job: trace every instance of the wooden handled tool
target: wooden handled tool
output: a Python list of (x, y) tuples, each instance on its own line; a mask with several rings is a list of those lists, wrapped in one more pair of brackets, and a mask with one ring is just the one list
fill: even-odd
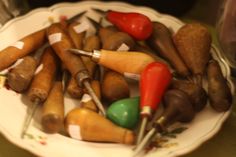
[(30, 84), (31, 81), (33, 77), (38, 64), (38, 62), (34, 57), (30, 56), (25, 56), (27, 57), (24, 57), (21, 63), (20, 63), (8, 72), (7, 76), (8, 84), (10, 87), (12, 89), (17, 92), (22, 92), (27, 89)]
[(18, 41), (14, 44), (0, 51), (0, 71), (8, 67), (12, 64), (18, 59), (22, 57), (23, 57), (39, 48), (45, 41), (45, 29), (42, 29), (25, 37)]
[(30, 87), (28, 93), (28, 97), (31, 101), (33, 104), (33, 105), (30, 109), (28, 114), (27, 115), (24, 123), (23, 128), (21, 135), (22, 138), (24, 138), (24, 136), (27, 130), (33, 116), (36, 110), (39, 105), (40, 104), (45, 101), (51, 89), (56, 71), (57, 65), (57, 57), (54, 53), (52, 49), (49, 47), (47, 48), (46, 48), (44, 53), (43, 54), (41, 62), (39, 66), (39, 68), (41, 67), (42, 69), (35, 75), (33, 79)]
[(100, 51), (97, 50), (92, 52), (88, 52), (76, 49), (70, 49), (68, 50), (74, 53), (80, 55), (89, 56), (93, 58), (91, 59), (99, 63), (97, 64), (103, 65), (103, 66), (123, 74), (126, 73), (140, 74), (145, 67), (150, 63), (155, 61), (155, 59), (149, 55), (144, 53), (138, 52), (127, 52), (117, 53), (117, 51), (99, 50)]
[(89, 83), (90, 77), (88, 71), (82, 61), (80, 57), (72, 53), (68, 53), (67, 49), (70, 49), (74, 47), (72, 43), (70, 38), (68, 36), (63, 30), (63, 28), (59, 25), (61, 24), (53, 24), (47, 29), (47, 33), (49, 41), (53, 48), (56, 53), (65, 65), (72, 75), (77, 81), (77, 82), (80, 86), (84, 86), (92, 97), (101, 112), (105, 115), (105, 110), (102, 105), (100, 101), (92, 89)]
[[(77, 33), (75, 30), (76, 25), (73, 22), (69, 27), (68, 29), (69, 35), (71, 38), (76, 48), (81, 49), (84, 47), (83, 49), (85, 50), (89, 50), (100, 49), (100, 42), (99, 38), (95, 35), (90, 36), (85, 39), (85, 42), (84, 40), (85, 36), (85, 31)], [(67, 92), (74, 98), (81, 98), (81, 97), (83, 94), (83, 88), (79, 87), (74, 77), (71, 77), (67, 88)], [(92, 75), (93, 77), (94, 70), (95, 72), (96, 66), (97, 64), (94, 62), (88, 57), (81, 57), (81, 58), (87, 69), (91, 77)], [(84, 41), (84, 44), (84, 45), (82, 44), (83, 42)]]
[(63, 91), (62, 78), (61, 74), (57, 74), (59, 75), (52, 88), (48, 96), (48, 97), (43, 105), (42, 112), (42, 118), (41, 123), (44, 130), (48, 133), (56, 133), (60, 131), (63, 127), (64, 117), (64, 100)]
[(94, 112), (87, 109), (81, 108), (75, 108), (68, 113), (65, 120), (65, 125), (67, 133), (73, 138), (80, 140), (102, 142), (112, 142), (128, 144), (133, 144), (134, 140), (134, 133), (131, 131), (127, 129), (117, 126), (113, 123), (104, 117)]

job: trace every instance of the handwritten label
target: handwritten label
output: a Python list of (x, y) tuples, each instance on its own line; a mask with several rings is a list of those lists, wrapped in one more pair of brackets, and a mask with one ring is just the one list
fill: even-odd
[(78, 32), (78, 34), (83, 32), (89, 29), (90, 25), (89, 26), (88, 22), (84, 21), (83, 22), (73, 27), (73, 29), (74, 29), (77, 34)]
[(80, 126), (76, 125), (69, 125), (68, 130), (70, 137), (71, 137), (78, 140), (82, 140), (82, 138), (80, 132)]
[(18, 41), (13, 44), (11, 46), (19, 49), (22, 50), (24, 46), (24, 42), (20, 41)]
[(85, 102), (85, 103), (93, 99), (91, 97), (89, 94), (84, 94), (81, 100), (81, 102)]
[(125, 72), (124, 75), (125, 77), (131, 79), (139, 81), (140, 79), (140, 75), (138, 74), (131, 73)]
[(129, 51), (130, 47), (129, 49), (129, 46), (128, 46), (124, 43), (123, 42), (117, 50), (118, 51)]
[(52, 45), (56, 43), (61, 41), (62, 39), (62, 34), (60, 33), (57, 33), (49, 35), (49, 41), (50, 45)]

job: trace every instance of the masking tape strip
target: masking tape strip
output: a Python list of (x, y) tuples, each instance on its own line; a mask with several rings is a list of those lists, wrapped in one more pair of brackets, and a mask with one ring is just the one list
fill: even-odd
[(129, 46), (128, 46), (124, 43), (123, 42), (117, 50), (118, 51), (129, 51), (130, 47), (129, 49)]
[(68, 130), (70, 137), (74, 138), (72, 139), (82, 140), (82, 138), (80, 132), (80, 126), (76, 125), (69, 125), (68, 128)]
[(24, 42), (20, 41), (18, 41), (13, 44), (11, 46), (19, 49), (22, 50), (24, 46)]
[(91, 96), (88, 94), (84, 94), (81, 100), (81, 102), (85, 102), (85, 103), (92, 100)]
[(40, 64), (37, 68), (34, 74), (35, 75), (36, 75), (43, 69), (44, 65), (42, 64)]
[(50, 45), (52, 45), (56, 43), (61, 41), (62, 39), (62, 34), (60, 33), (56, 33), (49, 35), (48, 39), (49, 37), (49, 41)]
[(73, 27), (73, 29), (74, 29), (77, 34), (78, 32), (78, 34), (83, 32), (89, 29), (90, 26), (87, 22), (83, 21), (83, 22)]

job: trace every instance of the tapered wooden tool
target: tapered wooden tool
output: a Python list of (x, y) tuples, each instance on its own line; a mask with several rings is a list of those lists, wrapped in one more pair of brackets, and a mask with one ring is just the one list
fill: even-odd
[(51, 89), (55, 75), (56, 71), (58, 58), (57, 57), (54, 53), (52, 49), (49, 47), (50, 48), (46, 48), (41, 61), (40, 65), (42, 68), (34, 77), (33, 79), (27, 95), (31, 102), (33, 103), (32, 106), (26, 116), (21, 134), (21, 138), (24, 138), (24, 136), (27, 130), (33, 116), (37, 109), (39, 105), (40, 104), (45, 101)]
[[(45, 132), (50, 133), (56, 133), (60, 131), (63, 127), (64, 115), (64, 92), (62, 80), (62, 74), (58, 74), (57, 80), (55, 81), (53, 86), (48, 96), (48, 97), (43, 105), (42, 112), (42, 118), (41, 123), (43, 128)], [(57, 72), (60, 73), (61, 71)]]
[(155, 61), (155, 59), (149, 55), (144, 53), (138, 52), (127, 52), (117, 53), (117, 51), (99, 50), (95, 50), (92, 52), (88, 52), (76, 49), (69, 49), (69, 51), (73, 52), (73, 53), (86, 56), (90, 56), (95, 61), (99, 63), (97, 64), (103, 65), (103, 66), (113, 70), (122, 74), (127, 73), (140, 74), (145, 67), (150, 63)]
[(110, 121), (104, 117), (90, 110), (82, 108), (75, 108), (67, 114), (65, 121), (66, 130), (71, 137), (80, 140), (90, 141), (103, 142), (111, 142), (129, 144), (133, 144), (134, 140), (134, 136), (133, 132), (127, 129), (117, 126)]

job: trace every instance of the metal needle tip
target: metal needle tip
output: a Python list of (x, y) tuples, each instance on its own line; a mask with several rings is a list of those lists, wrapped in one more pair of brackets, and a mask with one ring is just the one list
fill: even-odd
[(138, 145), (141, 141), (143, 139), (144, 133), (147, 123), (148, 117), (143, 117), (140, 128), (138, 134), (136, 144)]
[(37, 100), (33, 103), (32, 108), (31, 107), (25, 118), (24, 125), (23, 123), (23, 128), (21, 134), (21, 138), (23, 139), (26, 133), (28, 128), (33, 116), (35, 113), (39, 105), (40, 101), (39, 99), (35, 99)]
[(146, 135), (140, 143), (135, 149), (132, 157), (134, 157), (138, 155), (143, 149), (145, 147), (152, 136), (155, 135), (156, 131), (156, 128), (152, 128)]
[(97, 97), (90, 85), (87, 81), (84, 81), (84, 85), (85, 87), (88, 91), (95, 103), (101, 112), (103, 116), (104, 115), (105, 117), (106, 113), (105, 110), (102, 104), (98, 98)]
[(83, 12), (77, 14), (73, 16), (67, 20), (67, 23), (72, 23), (72, 22), (77, 20), (84, 15), (87, 11), (83, 11)]
[(73, 53), (81, 55), (86, 56), (92, 57), (92, 54), (94, 53), (90, 52), (77, 49), (69, 49), (67, 50)]

